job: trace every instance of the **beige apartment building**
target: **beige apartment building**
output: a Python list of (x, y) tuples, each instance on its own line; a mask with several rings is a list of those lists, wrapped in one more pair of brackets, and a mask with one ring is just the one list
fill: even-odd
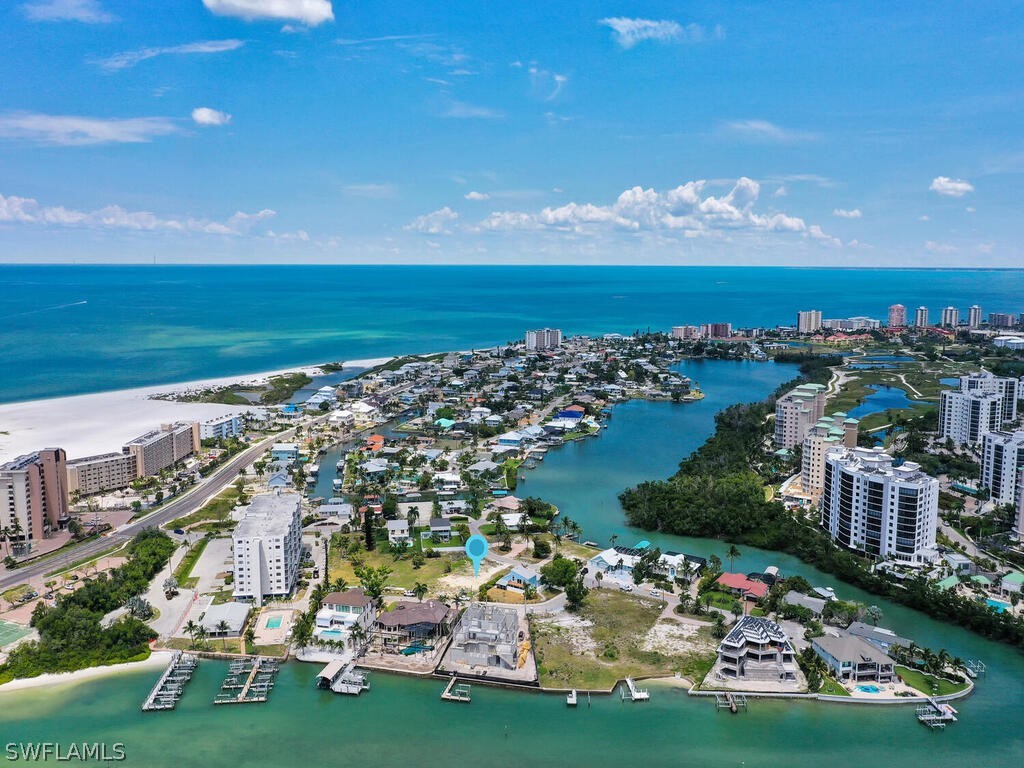
[(40, 540), (52, 531), (64, 526), (68, 520), (68, 495), (66, 483), (65, 452), (59, 448), (47, 448), (34, 453), (21, 456), (0, 466), (0, 527), (10, 530), (18, 527), (21, 532), (14, 540)]
[(810, 428), (803, 444), (801, 471), (801, 483), (804, 491), (814, 499), (820, 498), (823, 489), (826, 455), (829, 449), (837, 447), (857, 448), (858, 419), (849, 418), (844, 412), (838, 412), (830, 416), (823, 417)]
[(67, 487), (69, 495), (77, 491), (82, 497), (106, 491), (117, 490), (127, 487), (139, 477), (137, 457), (130, 453), (120, 453), (114, 452), (105, 454), (77, 459), (67, 462)]
[(198, 452), (200, 447), (199, 430), (199, 422), (180, 422), (161, 425), (160, 429), (151, 431), (128, 442), (122, 449), (124, 453), (135, 457), (137, 464), (137, 472), (140, 477), (158, 474), (162, 470), (173, 465)]
[(802, 384), (779, 398), (776, 403), (774, 443), (777, 449), (790, 449), (802, 444), (811, 427), (823, 417), (826, 400), (826, 386), (819, 384)]

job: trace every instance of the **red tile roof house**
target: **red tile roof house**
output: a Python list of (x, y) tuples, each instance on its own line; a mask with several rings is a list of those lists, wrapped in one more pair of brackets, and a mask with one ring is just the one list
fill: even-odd
[(755, 600), (766, 596), (769, 590), (768, 584), (758, 581), (753, 581), (742, 574), (728, 573), (723, 573), (715, 582), (730, 591), (749, 600)]

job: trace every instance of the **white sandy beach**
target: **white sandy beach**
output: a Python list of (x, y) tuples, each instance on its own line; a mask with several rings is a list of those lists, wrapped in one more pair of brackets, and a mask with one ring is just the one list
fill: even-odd
[[(150, 399), (154, 396), (232, 384), (260, 384), (272, 375), (301, 371), (313, 376), (323, 373), (317, 366), (300, 366), (280, 370), (187, 382), (16, 403), (0, 404), (0, 462), (45, 447), (62, 447), (69, 459), (119, 451), (124, 442), (166, 423), (182, 420), (201, 420), (259, 410), (259, 406), (245, 406), (204, 403), (189, 403)], [(346, 367), (367, 368), (382, 364), (393, 358), (384, 358), (345, 361)]]
[(0, 686), (0, 694), (21, 690), (74, 683), (96, 678), (153, 668), (167, 667), (173, 654), (168, 651), (154, 651), (148, 659), (141, 661), (107, 666), (93, 667), (72, 672), (58, 673), (49, 673), (30, 678), (14, 680)]

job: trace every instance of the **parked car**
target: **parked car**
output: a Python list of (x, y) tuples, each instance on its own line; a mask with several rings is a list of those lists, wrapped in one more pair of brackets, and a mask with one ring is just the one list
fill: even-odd
[(623, 584), (619, 587), (621, 591), (628, 592), (632, 592), (633, 590), (633, 586), (629, 584)]
[(652, 596), (656, 597), (660, 597), (662, 594), (660, 590), (656, 589), (651, 589), (649, 594)]

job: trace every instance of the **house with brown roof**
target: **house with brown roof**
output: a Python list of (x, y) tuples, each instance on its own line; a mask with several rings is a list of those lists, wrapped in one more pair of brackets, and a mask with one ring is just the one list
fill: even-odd
[(416, 602), (408, 601), (399, 601), (392, 604), (391, 609), (383, 612), (376, 619), (375, 630), (381, 642), (383, 652), (397, 653), (415, 643), (424, 644), (449, 634), (456, 615), (454, 611), (443, 603), (435, 601)]
[(315, 617), (314, 641), (322, 644), (337, 643), (343, 650), (356, 650), (372, 628), (376, 615), (374, 601), (364, 593), (362, 589), (355, 588), (340, 592), (332, 592), (325, 596)]

